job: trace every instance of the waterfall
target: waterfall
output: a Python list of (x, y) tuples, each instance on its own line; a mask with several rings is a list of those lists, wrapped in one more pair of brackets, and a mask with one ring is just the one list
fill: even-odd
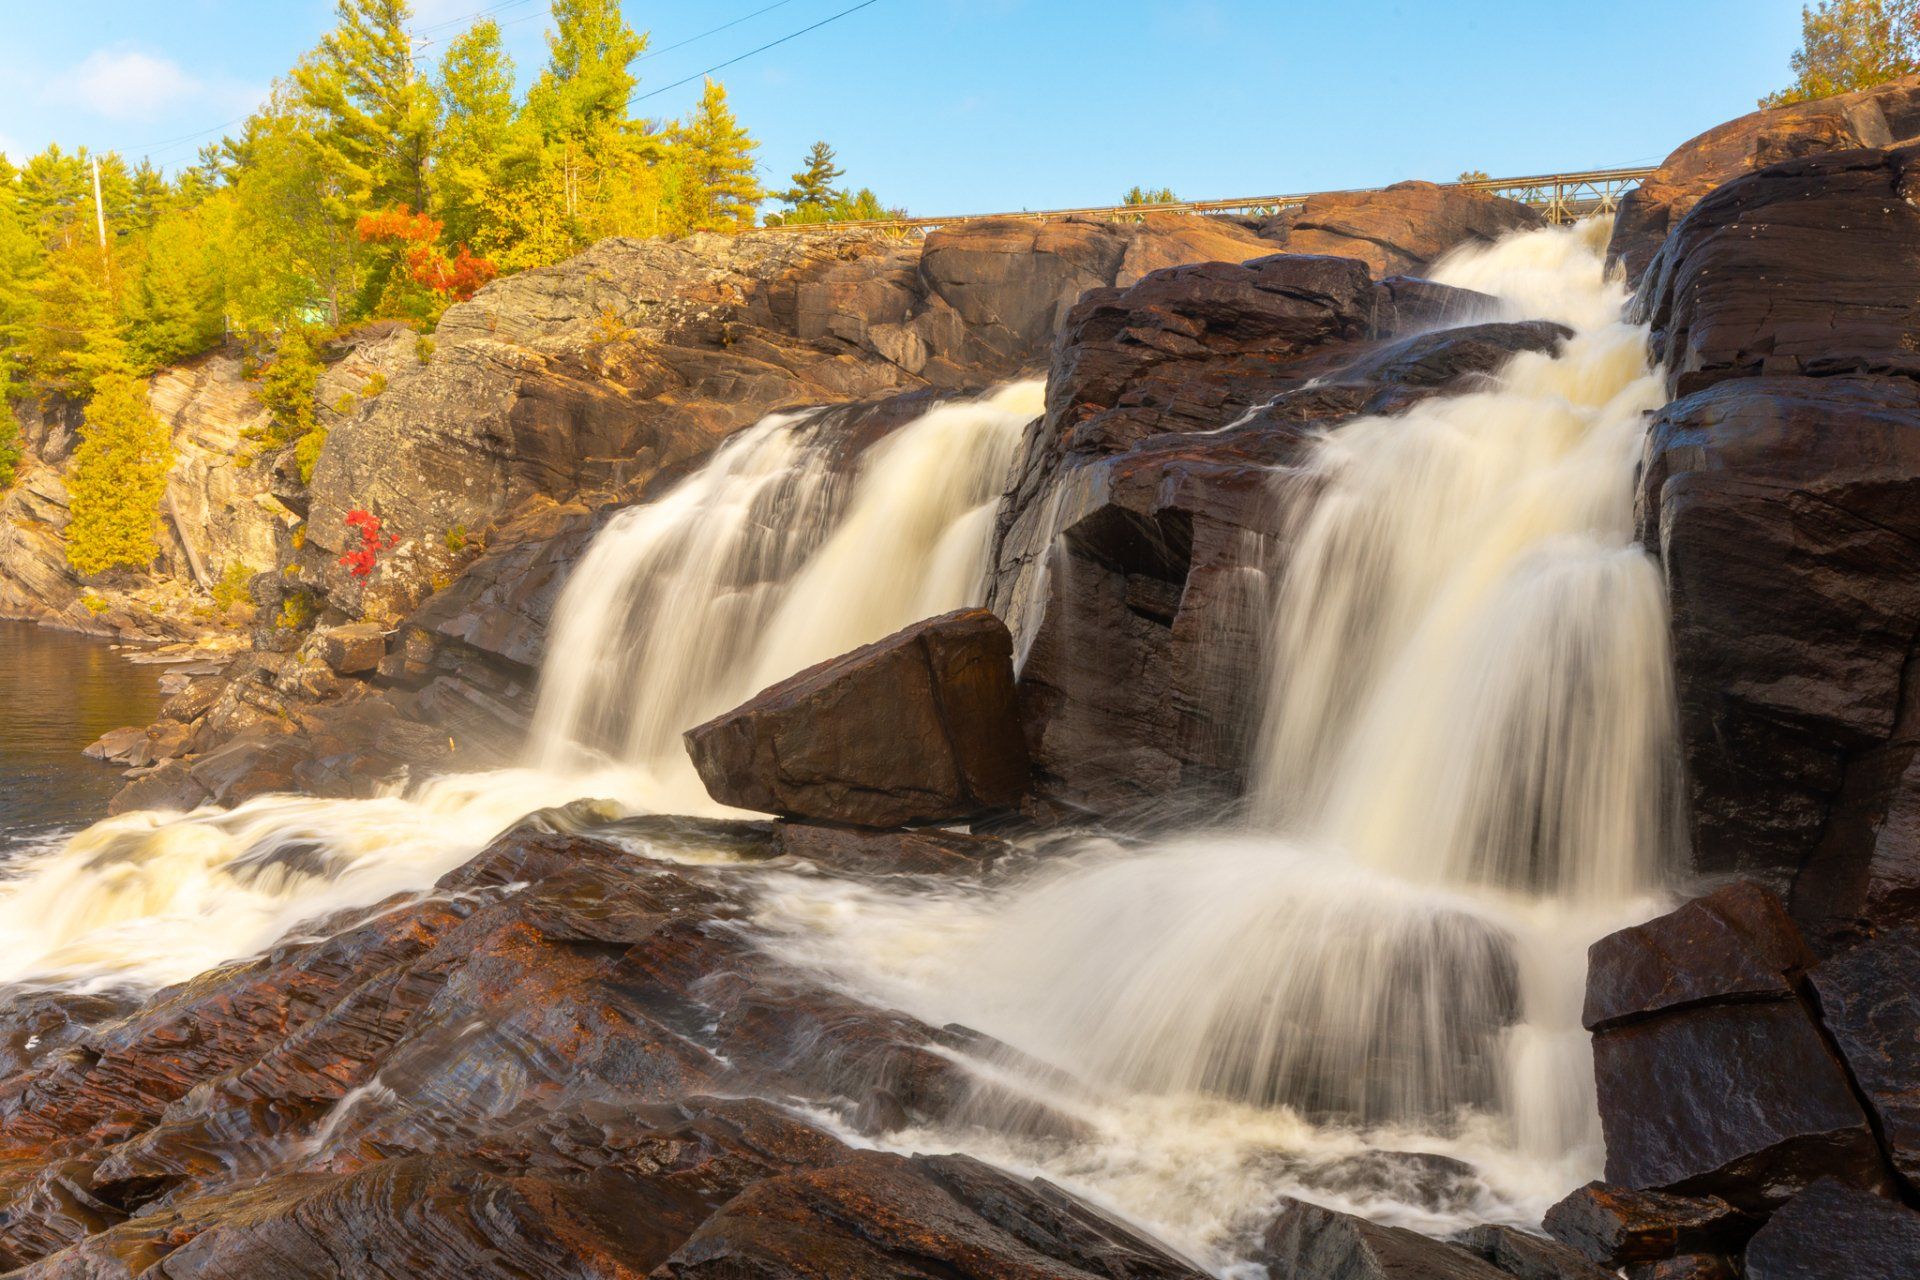
[[(1092, 1098), (1051, 1098), (1102, 1132), (1102, 1141), (1065, 1164), (1131, 1203), (1149, 1203), (1175, 1239), (1250, 1226), (1282, 1177), (1246, 1136), (1281, 1114), (1307, 1123), (1289, 1139), (1300, 1161), (1338, 1151), (1351, 1139), (1468, 1156), (1522, 1221), (1598, 1170), (1600, 1147), (1588, 1037), (1578, 1024), (1588, 944), (1653, 913), (1682, 836), (1663, 590), (1656, 564), (1633, 540), (1631, 500), (1644, 413), (1664, 400), (1642, 329), (1620, 321), (1625, 292), (1603, 269), (1604, 226), (1534, 231), (1458, 255), (1435, 272), (1440, 281), (1497, 291), (1509, 315), (1558, 319), (1575, 331), (1560, 352), (1518, 354), (1483, 389), (1340, 425), (1318, 441), (1305, 478), (1275, 497), (1300, 509), (1276, 576), (1265, 709), (1249, 829), (1198, 832), (1138, 849), (1095, 840), (1008, 895), (950, 896), (933, 906), (793, 882), (765, 913), (789, 952), (924, 1018), (973, 1025), (1090, 1083)], [(1179, 1183), (1197, 1178), (1214, 1188), (1215, 1204), (1182, 1209)], [(1176, 1147), (1157, 1136), (1171, 1109), (1199, 1130)], [(1428, 1227), (1450, 1223), (1402, 1205), (1361, 1209)], [(1043, 1153), (1003, 1153), (1058, 1169)]]
[(559, 600), (525, 767), (448, 777), (366, 801), (267, 795), (220, 812), (122, 814), (11, 862), (0, 885), (0, 985), (161, 986), (268, 947), (300, 923), (426, 889), (525, 813), (590, 796), (633, 812), (728, 813), (707, 796), (680, 742), (681, 732), (796, 671), (929, 616), (984, 599), (993, 515), (1024, 426), (1040, 411), (1042, 384), (1022, 381), (975, 400), (945, 400), (859, 451), (835, 409), (773, 415), (721, 445), (707, 464), (655, 501), (617, 513), (595, 540)]
[(540, 691), (532, 745), (542, 768), (566, 773), (613, 761), (646, 773), (655, 786), (655, 808), (712, 809), (681, 743), (681, 733), (780, 679), (917, 621), (981, 600), (994, 512), (1024, 426), (1041, 411), (1042, 383), (1022, 381), (979, 400), (943, 403), (864, 451), (852, 476), (836, 454), (831, 411), (771, 417), (727, 443), (706, 468), (658, 502), (621, 512), (599, 535), (561, 595)]

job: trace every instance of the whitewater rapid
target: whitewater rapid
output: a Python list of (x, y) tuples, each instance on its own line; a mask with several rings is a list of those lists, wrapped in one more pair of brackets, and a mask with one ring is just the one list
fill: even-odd
[[(1434, 277), (1496, 295), (1510, 319), (1558, 319), (1574, 331), (1560, 354), (1520, 354), (1479, 390), (1341, 426), (1318, 443), (1285, 560), (1250, 545), (1246, 569), (1271, 601), (1271, 682), (1245, 694), (1264, 708), (1250, 823), (1144, 844), (1093, 838), (1052, 845), (1027, 876), (1002, 885), (878, 884), (752, 867), (765, 944), (855, 993), (937, 1024), (959, 1021), (1015, 1047), (1019, 1056), (971, 1064), (1010, 1094), (1075, 1117), (1086, 1141), (1012, 1139), (993, 1124), (891, 1135), (900, 1150), (962, 1150), (1064, 1182), (1232, 1275), (1279, 1196), (1292, 1194), (1438, 1234), (1477, 1221), (1535, 1224), (1545, 1206), (1600, 1170), (1588, 1042), (1577, 1021), (1587, 944), (1656, 911), (1678, 847), (1666, 626), (1657, 568), (1632, 540), (1631, 497), (1642, 413), (1661, 401), (1643, 330), (1620, 321), (1625, 290), (1603, 270), (1604, 226), (1532, 232), (1453, 256)], [(939, 404), (850, 460), (829, 437), (830, 410), (776, 415), (734, 438), (671, 492), (612, 518), (562, 592), (525, 768), (433, 780), (364, 802), (263, 796), (228, 813), (123, 814), (15, 863), (0, 886), (0, 986), (155, 987), (265, 948), (305, 921), (424, 891), (526, 812), (591, 796), (622, 812), (720, 813), (688, 766), (679, 733), (781, 677), (925, 616), (984, 599), (995, 510), (1043, 388), (1023, 382), (980, 400)], [(1472, 1174), (1439, 1199), (1412, 1183), (1330, 1184), (1328, 1170), (1378, 1150), (1462, 1159)], [(1076, 1083), (1028, 1069), (1032, 1058), (1065, 1069)]]

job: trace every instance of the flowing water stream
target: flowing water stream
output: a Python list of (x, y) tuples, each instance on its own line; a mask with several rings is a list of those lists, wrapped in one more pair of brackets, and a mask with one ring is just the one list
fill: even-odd
[[(1010, 1096), (1072, 1115), (1084, 1141), (1016, 1141), (983, 1127), (893, 1135), (903, 1149), (965, 1149), (1067, 1182), (1231, 1273), (1278, 1195), (1293, 1193), (1436, 1232), (1482, 1219), (1526, 1223), (1600, 1165), (1588, 1047), (1577, 1020), (1587, 943), (1653, 912), (1678, 842), (1664, 598), (1654, 563), (1632, 543), (1631, 494), (1643, 412), (1662, 401), (1641, 330), (1620, 322), (1623, 289), (1605, 279), (1595, 227), (1534, 232), (1455, 256), (1436, 277), (1498, 294), (1516, 318), (1558, 318), (1576, 331), (1559, 355), (1521, 354), (1483, 389), (1342, 427), (1319, 443), (1287, 564), (1249, 566), (1273, 579), (1271, 688), (1246, 690), (1266, 708), (1251, 825), (1142, 846), (1082, 838), (1013, 885), (892, 887), (785, 872), (762, 875), (758, 925), (770, 947), (857, 992), (937, 1023), (962, 1022), (1017, 1048), (1022, 1056), (975, 1064)], [(264, 947), (303, 919), (428, 886), (523, 812), (589, 795), (638, 811), (717, 812), (686, 763), (679, 732), (772, 681), (920, 618), (982, 598), (994, 508), (1042, 388), (1021, 383), (980, 401), (940, 404), (850, 461), (832, 449), (822, 413), (775, 415), (734, 439), (677, 489), (608, 523), (560, 600), (526, 768), (432, 781), (407, 794), (354, 802), (265, 797), (226, 813), (122, 815), (32, 855), (0, 889), (0, 984), (92, 986), (167, 983)], [(1472, 1166), (1445, 1187), (1364, 1161), (1382, 1150), (1450, 1156)], [(1027, 1056), (1068, 1070), (1077, 1084), (1029, 1069)]]

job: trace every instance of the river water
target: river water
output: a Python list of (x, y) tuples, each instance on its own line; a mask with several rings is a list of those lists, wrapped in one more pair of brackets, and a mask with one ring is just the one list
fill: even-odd
[(0, 857), (19, 845), (41, 841), (52, 831), (92, 822), (104, 813), (107, 801), (122, 784), (119, 770), (82, 757), (83, 748), (109, 729), (152, 722), (162, 702), (157, 680), (164, 668), (135, 665), (102, 640), (0, 620)]

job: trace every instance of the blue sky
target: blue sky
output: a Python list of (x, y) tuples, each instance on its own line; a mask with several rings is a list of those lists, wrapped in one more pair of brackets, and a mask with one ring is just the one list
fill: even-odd
[[(720, 73), (744, 122), (762, 141), (763, 177), (781, 183), (814, 138), (830, 140), (854, 182), (873, 186), (886, 201), (925, 215), (1113, 202), (1134, 182), (1169, 186), (1188, 199), (1372, 186), (1408, 177), (1447, 179), (1470, 167), (1498, 176), (1654, 162), (1694, 133), (1744, 111), (1787, 79), (1801, 0), (1616, 0), (1610, 4), (1525, 0), (880, 0), (865, 9)], [(331, 24), (332, 0), (0, 0), (0, 149), (18, 158), (53, 141), (189, 162), (200, 139), (177, 140), (244, 115), (274, 79)], [(786, 0), (760, 16), (640, 63), (643, 94), (845, 9), (855, 0)], [(443, 42), (469, 14), (496, 6), (524, 88), (542, 63), (546, 0), (414, 0), (417, 28)], [(765, 7), (774, 0), (626, 0), (627, 17), (663, 48)], [(684, 112), (699, 92), (698, 82), (651, 98), (642, 109), (665, 117)]]

